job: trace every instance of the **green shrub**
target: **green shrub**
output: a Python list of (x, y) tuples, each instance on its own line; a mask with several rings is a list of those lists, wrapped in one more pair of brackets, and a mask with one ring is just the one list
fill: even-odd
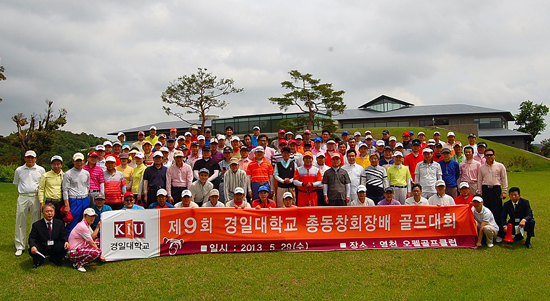
[(532, 166), (531, 164), (526, 157), (522, 156), (513, 156), (509, 162), (507, 163), (506, 168), (508, 172), (519, 172), (528, 171)]
[(0, 165), (0, 182), (9, 182), (9, 183), (13, 182), (13, 181), (15, 170), (18, 166), (16, 164), (13, 164), (9, 165)]

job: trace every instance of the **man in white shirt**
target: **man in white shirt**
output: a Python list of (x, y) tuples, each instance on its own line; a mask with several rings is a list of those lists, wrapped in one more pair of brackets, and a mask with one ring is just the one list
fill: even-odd
[(219, 198), (220, 194), (218, 190), (216, 189), (214, 189), (210, 192), (209, 201), (205, 202), (202, 207), (205, 208), (210, 208), (214, 207), (219, 208), (224, 208), (225, 206), (223, 203), (219, 202)]
[(17, 201), (15, 232), (15, 240), (16, 256), (21, 256), (25, 248), (27, 219), (30, 211), (31, 217), (31, 224), (33, 224), (40, 219), (40, 212), (41, 208), (38, 195), (38, 188), (41, 177), (45, 172), (44, 168), (36, 164), (36, 153), (30, 150), (25, 153), (24, 159), (26, 163), (15, 170), (14, 178), (13, 182), (17, 187), (19, 195)]
[(415, 183), (422, 185), (423, 189), (423, 196), (428, 199), (432, 196), (436, 194), (436, 181), (442, 179), (442, 174), (441, 165), (438, 163), (433, 161), (433, 150), (427, 146), (423, 151), (424, 161), (418, 163), (415, 172)]
[(486, 237), (486, 243), (489, 248), (493, 247), (493, 238), (497, 237), (498, 231), (498, 226), (492, 213), (487, 207), (483, 206), (483, 198), (480, 196), (475, 196), (473, 199), (473, 205), (474, 205), (471, 209), (473, 213), (476, 224), (477, 222), (478, 238), (476, 245), (478, 247), (482, 247), (482, 241), (484, 234)]
[(238, 208), (244, 209), (247, 208), (251, 208), (251, 205), (244, 199), (245, 195), (244, 193), (244, 189), (240, 187), (237, 187), (234, 191), (234, 198), (233, 200), (226, 203), (226, 207), (239, 209)]
[(437, 180), (435, 186), (436, 184), (436, 189), (437, 193), (428, 199), (429, 205), (441, 207), (442, 206), (448, 206), (455, 205), (454, 199), (450, 196), (446, 194), (445, 193), (446, 185), (444, 180)]
[(413, 184), (412, 187), (412, 197), (406, 199), (404, 205), (410, 205), (414, 206), (421, 205), (425, 205), (423, 206), (429, 205), (429, 201), (426, 198), (422, 197), (422, 186), (419, 184)]
[(357, 195), (358, 199), (353, 201), (348, 205), (351, 206), (375, 206), (375, 205), (374, 201), (369, 198), (368, 199), (366, 194), (367, 188), (363, 185), (359, 185), (357, 188)]
[(197, 208), (199, 207), (198, 204), (193, 201), (192, 200), (192, 194), (190, 190), (184, 190), (181, 195), (181, 199), (182, 201), (175, 204), (174, 207), (177, 208)]
[[(363, 170), (362, 166), (356, 163), (356, 158), (357, 152), (353, 149), (349, 149), (346, 153), (348, 163), (344, 164), (342, 167), (348, 174), (351, 182), (350, 185), (350, 190), (351, 188), (350, 195), (351, 201), (358, 200), (357, 189), (360, 184), (361, 174)], [(365, 191), (366, 193), (366, 188)]]

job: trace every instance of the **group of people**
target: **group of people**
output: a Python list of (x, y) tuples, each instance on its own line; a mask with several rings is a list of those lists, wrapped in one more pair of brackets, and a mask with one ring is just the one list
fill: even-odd
[[(26, 221), (29, 211), (34, 224), (28, 242), (34, 268), (40, 266), (46, 255), (53, 254), (50, 260), (59, 265), (65, 255), (74, 262), (74, 269), (85, 272), (84, 265), (98, 258), (103, 259), (98, 243), (101, 213), (112, 210), (137, 209), (220, 207), (249, 208), (290, 208), (312, 206), (360, 206), (415, 205), (445, 206), (459, 204), (470, 204), (478, 225), (480, 246), (483, 238), (491, 248), (494, 238), (498, 243), (507, 231), (514, 231), (518, 240), (527, 234), (526, 247), (531, 247), (530, 239), (534, 234), (534, 221), (528, 201), (521, 198), (519, 188), (513, 186), (509, 192), (510, 200), (503, 205), (508, 187), (505, 165), (495, 161), (496, 153), (484, 142), (476, 143), (475, 134), (469, 134), (467, 146), (456, 141), (454, 132), (447, 132), (447, 141), (442, 141), (440, 132), (435, 132), (432, 139), (426, 140), (426, 133), (403, 132), (401, 143), (385, 129), (380, 140), (375, 140), (370, 131), (353, 133), (344, 130), (340, 137), (333, 138), (328, 130), (323, 130), (320, 137), (313, 138), (310, 129), (296, 135), (281, 129), (272, 141), (255, 126), (252, 133), (241, 138), (233, 134), (233, 128), (228, 125), (224, 135), (213, 136), (209, 128), (201, 135), (198, 126), (193, 126), (184, 135), (178, 136), (176, 128), (172, 128), (169, 135), (157, 134), (153, 125), (147, 137), (144, 132), (138, 132), (138, 142), (126, 143), (124, 133), (120, 132), (115, 142), (107, 141), (86, 154), (73, 154), (71, 170), (62, 172), (63, 160), (59, 155), (51, 157), (51, 170), (47, 172), (36, 164), (36, 155), (32, 150), (25, 153), (25, 165), (17, 168), (14, 181), (19, 191), (15, 237), (16, 255), (20, 256), (25, 248)], [(40, 211), (45, 218), (40, 221)]]

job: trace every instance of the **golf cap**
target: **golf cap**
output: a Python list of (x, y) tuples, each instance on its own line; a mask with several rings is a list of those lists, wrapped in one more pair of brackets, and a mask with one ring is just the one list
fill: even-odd
[(197, 140), (205, 140), (205, 137), (203, 135), (199, 135), (197, 138)]
[(440, 152), (445, 153), (451, 153), (451, 150), (448, 148), (442, 148), (444, 149)]
[(92, 216), (96, 216), (97, 214), (93, 208), (88, 208), (84, 210), (83, 215)]
[(219, 196), (220, 194), (218, 189), (212, 189), (210, 192), (209, 196)]
[(199, 130), (199, 127), (196, 125), (191, 125), (193, 126), (189, 129)]
[(223, 148), (223, 153), (233, 153), (233, 151), (231, 147), (227, 146)]
[(144, 153), (142, 152), (137, 152), (135, 155), (136, 158), (144, 159)]
[(476, 145), (479, 147), (485, 147), (486, 149), (487, 145), (485, 142), (481, 142)]
[[(321, 152), (317, 154), (316, 158), (323, 157), (321, 158), (325, 158), (325, 153)], [(304, 156), (305, 158), (305, 155)]]
[(389, 139), (389, 141), (397, 141), (396, 137), (395, 136), (391, 136)]
[(184, 135), (185, 136), (191, 136), (193, 135), (189, 132), (185, 132)]
[(283, 195), (283, 199), (289, 198), (293, 198), (293, 197), (292, 193), (287, 191), (287, 193), (286, 191)]
[(395, 157), (399, 156), (403, 157), (403, 154), (399, 151), (395, 151), (393, 155), (393, 157)]
[(356, 136), (361, 136), (361, 133), (359, 132), (355, 132), (354, 134), (354, 138)]
[(435, 184), (436, 187), (441, 186), (446, 186), (446, 184), (444, 180), (437, 180)]
[(163, 155), (162, 152), (158, 151), (156, 151), (155, 153), (154, 151), (153, 158), (156, 157), (161, 157), (162, 159)]
[(382, 140), (377, 140), (376, 145), (377, 146), (385, 146), (385, 142)]
[(184, 157), (184, 155), (182, 151), (180, 150), (174, 152), (174, 156), (173, 156), (174, 158), (179, 157)]
[(360, 149), (362, 147), (368, 147), (367, 144), (363, 143), (359, 143), (358, 145), (358, 149)]
[(476, 135), (472, 133), (471, 132), (468, 136), (468, 138), (476, 138)]
[(396, 144), (395, 148), (399, 148), (399, 147), (403, 148), (403, 144), (399, 142), (397, 143)]
[(245, 151), (247, 151), (248, 153), (249, 150), (247, 146), (244, 145), (240, 147), (240, 152)]
[(293, 132), (289, 131), (285, 133), (287, 134), (285, 135), (293, 135)]
[(418, 136), (423, 135), (425, 135), (425, 133), (421, 131), (418, 133)]
[(413, 131), (409, 131), (409, 135), (415, 135), (415, 132)]
[[(365, 135), (370, 135), (373, 133), (369, 130), (366, 130), (365, 133)], [(389, 134), (389, 131), (388, 132)]]
[(124, 198), (129, 197), (134, 197), (134, 194), (130, 191), (129, 191), (124, 194)]
[(316, 142), (322, 142), (322, 139), (320, 137), (316, 137), (314, 140), (314, 144)]
[(161, 195), (167, 196), (167, 192), (166, 190), (161, 188), (161, 189), (158, 190), (156, 195), (158, 196)]
[(428, 145), (435, 145), (435, 140), (433, 139), (429, 139), (428, 141)]
[(299, 134), (295, 136), (295, 138), (296, 140), (301, 139), (303, 139), (302, 135)]
[(211, 151), (211, 147), (208, 145), (205, 145), (205, 147), (204, 145), (202, 149), (203, 153), (205, 151)]
[(394, 191), (395, 190), (391, 187), (387, 187), (384, 189), (384, 193), (393, 193)]
[(161, 141), (156, 141), (155, 144), (155, 146), (158, 145), (162, 146), (163, 145)]
[(231, 142), (234, 141), (240, 141), (240, 138), (237, 136), (232, 136), (231, 138)]
[(260, 127), (259, 126), (255, 126), (254, 125), (253, 130), (260, 130)]
[(119, 155), (119, 159), (129, 159), (129, 154), (127, 153), (122, 153)]
[(157, 130), (156, 126), (152, 126), (151, 125), (150, 130)]
[(280, 139), (278, 143), (278, 145), (285, 144), (287, 144), (287, 141), (284, 139)]
[(106, 158), (105, 161), (107, 162), (111, 162), (116, 163), (116, 158), (114, 156), (110, 156)]
[(230, 165), (237, 164), (237, 165), (239, 164), (239, 160), (236, 158), (231, 158), (229, 162)]
[(112, 146), (112, 143), (109, 141), (105, 141), (103, 144), (103, 146)]
[(342, 132), (342, 136), (345, 135), (349, 135), (350, 134), (349, 131), (346, 130)]
[(218, 137), (218, 141), (221, 140), (226, 140), (226, 137), (223, 135), (219, 135)]
[(338, 155), (340, 154), (335, 152), (331, 157), (331, 159), (337, 159), (335, 158), (340, 159), (341, 159), (340, 155)]
[(210, 143), (211, 144), (218, 144), (218, 140), (215, 138), (211, 138)]
[(235, 188), (234, 193), (235, 194), (244, 194), (244, 189), (240, 187), (236, 187), (238, 188)]
[(164, 153), (164, 152), (168, 152), (169, 154), (169, 149), (166, 147), (162, 147), (158, 150), (160, 151)]
[(147, 145), (145, 144), (152, 145), (152, 144), (149, 140), (145, 140), (142, 144), (142, 146)]
[(101, 191), (95, 198), (95, 200), (105, 200), (105, 196), (103, 192), (102, 194)]
[(410, 136), (410, 133), (409, 132), (405, 132), (404, 131), (403, 136)]
[(97, 145), (95, 149), (97, 151), (105, 151), (105, 147), (102, 145)]
[(460, 142), (455, 142), (454, 146), (452, 147), (454, 148), (458, 147), (461, 148), (462, 147), (462, 143)]
[(263, 185), (259, 187), (258, 192), (263, 192), (261, 191), (269, 192), (269, 189), (265, 186)]
[(73, 161), (82, 160), (84, 160), (84, 155), (81, 153), (75, 153), (73, 156)]
[(448, 132), (447, 137), (454, 136), (455, 136), (454, 132)]
[(461, 182), (459, 185), (459, 187), (460, 189), (465, 187), (469, 188), (469, 183), (467, 182)]
[(440, 132), (439, 131), (435, 131), (433, 135), (433, 136), (440, 135)]
[(62, 162), (63, 164), (63, 160), (62, 157), (58, 155), (53, 155), (55, 156), (52, 156), (50, 161), (51, 163), (56, 160), (58, 160)]
[(293, 144), (297, 145), (297, 143), (295, 139), (291, 139), (291, 141), (290, 139), (288, 143), (289, 145)]
[(367, 190), (366, 186), (362, 185), (359, 185), (357, 188), (357, 192), (366, 192)]
[(287, 132), (283, 129), (280, 129), (278, 132), (279, 134)]
[(126, 135), (122, 132), (119, 132), (117, 135), (117, 137), (124, 136)]
[(427, 147), (423, 149), (423, 153), (432, 153), (433, 151), (431, 148)]
[(130, 150), (130, 146), (127, 144), (126, 144), (122, 146), (122, 150), (126, 150), (124, 149)]
[(420, 146), (421, 145), (421, 141), (417, 139), (415, 139), (412, 141), (412, 145), (416, 145)]
[(210, 133), (213, 131), (209, 128), (206, 128), (205, 131), (206, 134), (207, 132)]
[[(199, 145), (198, 141), (192, 141), (191, 144), (191, 146), (199, 146)], [(183, 145), (185, 145), (184, 143)]]
[(265, 152), (264, 148), (262, 147), (256, 147), (252, 150), (254, 150), (254, 152)]
[(304, 129), (304, 134), (311, 134), (311, 130), (310, 129), (306, 129), (305, 131)]
[(199, 170), (199, 174), (204, 173), (210, 174), (208, 173), (210, 173), (208, 169), (204, 168), (202, 168)]
[(393, 151), (392, 147), (390, 146), (385, 146), (384, 149), (384, 151), (388, 150)]
[(170, 127), (170, 132), (177, 132), (177, 128), (176, 127), (172, 127), (171, 129)]
[(370, 135), (366, 135), (365, 138), (365, 140), (367, 140), (371, 139), (372, 141), (373, 137), (373, 136), (369, 134)]
[(190, 190), (186, 189), (187, 190), (183, 190), (181, 195), (182, 199), (184, 197), (192, 197), (192, 192)]
[(444, 146), (440, 143), (435, 143), (435, 145), (433, 145), (437, 148), (438, 147), (442, 147)]
[(480, 196), (474, 196), (472, 200), (473, 202), (477, 202), (481, 203), (484, 202), (482, 197)]
[(384, 134), (389, 134), (390, 133), (388, 129), (386, 129), (381, 132)]
[(97, 157), (99, 156), (97, 152), (98, 151), (91, 151), (88, 153), (88, 157)]

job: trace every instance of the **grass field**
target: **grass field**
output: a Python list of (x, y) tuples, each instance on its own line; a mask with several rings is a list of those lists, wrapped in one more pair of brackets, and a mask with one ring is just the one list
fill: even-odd
[(0, 291), (0, 300), (40, 298), (67, 300), (76, 299), (96, 300), (113, 299), (169, 300), (178, 299), (192, 300), (199, 299), (326, 299), (369, 299), (373, 300), (390, 299), (443, 300), (447, 299), (528, 300), (544, 300), (550, 297), (548, 278), (550, 274), (549, 230), (550, 204), (550, 170), (540, 172), (514, 173), (509, 174), (510, 185), (522, 187), (522, 196), (531, 201), (537, 223), (533, 249), (528, 250), (520, 242), (513, 245), (497, 244), (494, 248), (466, 249), (376, 250), (292, 253), (276, 252), (237, 254), (202, 254), (116, 262), (104, 264), (96, 263), (86, 266), (88, 273), (80, 273), (72, 269), (68, 261), (60, 268), (48, 262), (38, 269), (32, 269), (32, 259), (28, 254), (18, 257), (14, 257), (13, 233), (17, 192), (13, 184), (0, 183), (0, 203), (3, 209), (0, 213), (0, 280), (3, 285)]

